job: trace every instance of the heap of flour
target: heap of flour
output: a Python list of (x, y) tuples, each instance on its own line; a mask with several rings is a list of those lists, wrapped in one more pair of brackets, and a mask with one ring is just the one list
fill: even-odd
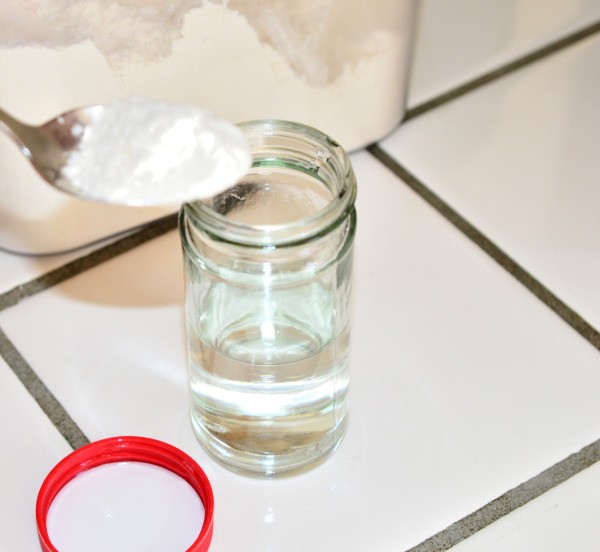
[(250, 165), (251, 156), (246, 139), (238, 127), (217, 117), (209, 111), (196, 107), (180, 105), (138, 97), (133, 97), (109, 103), (101, 109), (90, 125), (84, 128), (79, 147), (71, 153), (61, 175), (61, 186), (88, 199), (128, 205), (171, 205), (211, 197), (230, 187), (245, 174)]
[(185, 19), (191, 11), (202, 10), (217, 25), (223, 25), (230, 14), (240, 14), (256, 33), (260, 41), (279, 52), (298, 76), (312, 85), (324, 85), (338, 77), (346, 63), (352, 64), (375, 53), (372, 33), (396, 32), (400, 23), (396, 18), (409, 13), (406, 8), (399, 9), (397, 4), (405, 0), (378, 0), (375, 9), (370, 0), (346, 0), (225, 0), (3, 0), (7, 5), (3, 7), (5, 24), (0, 23), (0, 48), (34, 45), (52, 48), (61, 48), (90, 40), (114, 69), (127, 71), (127, 64), (162, 60), (172, 55), (174, 42), (182, 38)]

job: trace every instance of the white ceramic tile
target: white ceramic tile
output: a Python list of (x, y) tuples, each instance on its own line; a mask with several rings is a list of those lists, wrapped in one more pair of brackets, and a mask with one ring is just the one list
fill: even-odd
[[(161, 412), (176, 402), (186, 385), (183, 334), (181, 314), (183, 280), (179, 247), (176, 234), (172, 231), (169, 236), (160, 238), (151, 247), (142, 247), (90, 270), (91, 279), (84, 273), (64, 284), (25, 300), (6, 311), (8, 319), (14, 314), (18, 317), (39, 303), (41, 307), (40, 317), (26, 332), (25, 351), (50, 349), (58, 364), (48, 365), (42, 376), (52, 387), (60, 381), (59, 390), (71, 398), (69, 408), (87, 422), (82, 429), (92, 438), (121, 432), (141, 421), (143, 427), (153, 428), (160, 423)], [(38, 335), (33, 329), (44, 318), (52, 325)], [(140, 402), (156, 403), (149, 413), (139, 409)]]
[(352, 418), (348, 434), (335, 456), (313, 472), (284, 481), (255, 481), (232, 474), (210, 462), (193, 437), (187, 417), (187, 394), (182, 307), (182, 271), (177, 233), (173, 232), (0, 313), (0, 325), (91, 439), (124, 433), (145, 434), (171, 442), (195, 456), (206, 469), (214, 487), (217, 507), (213, 552), (230, 552), (240, 550), (332, 550), (388, 552), (409, 548), (600, 436), (600, 359), (597, 352), (365, 152), (353, 156), (360, 184), (354, 312)]
[(546, 286), (598, 329), (600, 329), (600, 189), (597, 176), (600, 171), (598, 144), (600, 82), (597, 69), (600, 63), (600, 36), (595, 36), (558, 54), (411, 121), (381, 145)]
[(576, 550), (580, 552), (592, 552), (597, 550), (600, 539), (600, 525), (597, 520), (600, 510), (600, 462), (569, 479), (569, 480), (508, 515), (451, 549), (452, 552), (528, 552), (541, 549), (545, 552), (563, 552), (569, 550)]
[(0, 455), (0, 467), (2, 490), (0, 494), (0, 549), (8, 552), (39, 550), (35, 517), (35, 506), (38, 490), (47, 474), (59, 460), (71, 452), (70, 447), (54, 427), (3, 360), (0, 358), (0, 439), (2, 443), (2, 451)]
[(421, 8), (408, 101), (409, 106), (414, 106), (483, 74), (600, 19), (600, 0), (565, 0), (555, 1), (550, 5), (546, 0), (429, 0), (421, 0)]

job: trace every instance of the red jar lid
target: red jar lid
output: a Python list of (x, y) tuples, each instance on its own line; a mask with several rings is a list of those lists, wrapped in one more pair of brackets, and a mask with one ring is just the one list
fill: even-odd
[(43, 552), (59, 552), (50, 539), (47, 524), (47, 517), (51, 504), (59, 492), (76, 476), (93, 468), (116, 462), (139, 462), (154, 465), (165, 469), (175, 474), (187, 482), (198, 495), (204, 507), (204, 518), (202, 527), (197, 538), (186, 552), (207, 552), (213, 535), (214, 499), (210, 482), (202, 469), (189, 455), (169, 444), (149, 438), (132, 436), (122, 436), (97, 441), (78, 449), (59, 462), (48, 474), (39, 491), (36, 504), (36, 518), (40, 543)]

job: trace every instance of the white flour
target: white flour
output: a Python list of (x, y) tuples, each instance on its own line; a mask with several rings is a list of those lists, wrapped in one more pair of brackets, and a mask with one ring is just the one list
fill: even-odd
[(239, 128), (214, 116), (211, 112), (199, 108), (154, 101), (138, 97), (113, 102), (105, 106), (84, 133), (79, 148), (71, 154), (61, 176), (68, 188), (90, 199), (130, 205), (170, 205), (210, 197), (228, 188), (244, 175), (250, 164), (250, 152), (245, 137)]

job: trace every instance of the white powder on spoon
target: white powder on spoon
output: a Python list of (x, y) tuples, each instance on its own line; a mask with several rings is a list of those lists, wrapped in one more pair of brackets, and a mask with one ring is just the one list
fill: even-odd
[(132, 97), (107, 104), (101, 109), (90, 125), (84, 128), (79, 147), (71, 153), (61, 175), (61, 186), (88, 199), (128, 205), (172, 205), (211, 197), (230, 187), (245, 174), (250, 165), (251, 157), (248, 144), (241, 130), (236, 126), (217, 117), (209, 111), (196, 107), (179, 105), (137, 97)]

